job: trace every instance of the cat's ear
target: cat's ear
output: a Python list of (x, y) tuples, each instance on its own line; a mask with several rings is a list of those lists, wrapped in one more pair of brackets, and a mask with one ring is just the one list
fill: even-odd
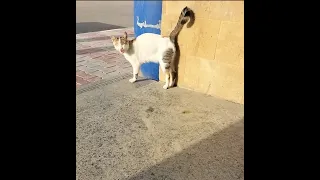
[(115, 41), (116, 38), (113, 36), (111, 38), (112, 41)]
[(127, 39), (127, 32), (124, 32), (124, 36), (123, 37)]

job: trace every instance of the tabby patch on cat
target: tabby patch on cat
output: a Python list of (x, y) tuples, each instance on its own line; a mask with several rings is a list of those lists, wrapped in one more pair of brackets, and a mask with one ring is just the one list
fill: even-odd
[(111, 37), (114, 46), (116, 50), (123, 54), (125, 58), (129, 61), (132, 66), (133, 70), (133, 77), (129, 80), (132, 84), (137, 80), (139, 71), (141, 64), (148, 62), (152, 62), (159, 63), (162, 71), (165, 73), (165, 85), (162, 87), (165, 89), (174, 86), (173, 73), (176, 72), (173, 61), (174, 61), (176, 54), (176, 49), (175, 42), (176, 38), (183, 27), (188, 21), (190, 21), (192, 10), (187, 7), (185, 7), (182, 11), (178, 20), (177, 24), (172, 32), (171, 32), (169, 37), (162, 37), (161, 35), (150, 33), (145, 33), (132, 40), (128, 40), (126, 31), (122, 37)]

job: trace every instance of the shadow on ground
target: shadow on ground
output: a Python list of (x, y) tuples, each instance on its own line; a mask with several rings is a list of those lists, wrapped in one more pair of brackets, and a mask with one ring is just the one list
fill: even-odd
[(159, 179), (174, 180), (233, 180), (244, 179), (244, 118), (242, 120), (216, 134), (214, 134), (207, 138), (175, 155), (148, 169), (144, 170), (136, 175), (127, 179), (128, 180), (161, 180)]
[(98, 31), (102, 31), (106, 30), (115, 29), (124, 28), (124, 27), (108, 24), (101, 23), (97, 22), (85, 22), (81, 23), (76, 23), (76, 34), (83, 33), (93, 32)]

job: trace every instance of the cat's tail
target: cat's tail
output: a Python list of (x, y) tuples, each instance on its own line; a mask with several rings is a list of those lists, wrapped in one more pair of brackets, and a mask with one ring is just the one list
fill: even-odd
[(180, 16), (176, 25), (174, 29), (170, 34), (170, 40), (173, 42), (175, 42), (177, 37), (179, 33), (182, 29), (185, 23), (186, 24), (189, 20), (188, 27), (191, 27), (193, 25), (194, 21), (194, 14), (192, 10), (186, 6), (181, 12)]

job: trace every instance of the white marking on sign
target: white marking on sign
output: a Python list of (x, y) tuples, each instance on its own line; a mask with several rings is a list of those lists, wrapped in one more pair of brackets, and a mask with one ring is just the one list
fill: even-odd
[(140, 28), (144, 28), (142, 27), (147, 28), (151, 28), (160, 29), (161, 27), (161, 20), (159, 20), (159, 23), (155, 25), (149, 24), (147, 24), (146, 19), (144, 22), (140, 23), (139, 21), (139, 17), (137, 15), (137, 24)]

